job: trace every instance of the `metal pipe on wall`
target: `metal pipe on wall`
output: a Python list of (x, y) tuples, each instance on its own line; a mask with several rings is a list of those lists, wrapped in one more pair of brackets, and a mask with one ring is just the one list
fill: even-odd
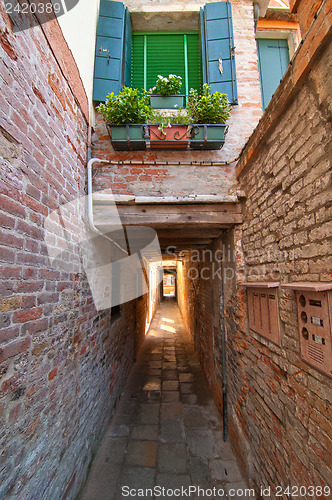
[(222, 390), (223, 412), (223, 440), (226, 441), (228, 434), (228, 426), (227, 403), (227, 376), (226, 353), (226, 338), (225, 323), (224, 312), (223, 283), (222, 262), (220, 262), (220, 266), (221, 270), (219, 284), (219, 297), (220, 319), (220, 331), (221, 335), (222, 355)]

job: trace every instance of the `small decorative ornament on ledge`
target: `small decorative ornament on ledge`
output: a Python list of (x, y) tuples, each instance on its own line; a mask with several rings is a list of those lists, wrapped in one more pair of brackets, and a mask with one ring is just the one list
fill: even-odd
[(222, 59), (220, 54), (218, 61), (218, 67), (220, 74), (223, 74), (223, 64)]

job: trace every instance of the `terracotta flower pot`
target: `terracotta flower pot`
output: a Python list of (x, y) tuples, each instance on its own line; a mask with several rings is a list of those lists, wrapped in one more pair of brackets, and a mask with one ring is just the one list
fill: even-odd
[(151, 149), (187, 149), (189, 141), (189, 137), (187, 135), (187, 125), (173, 125), (170, 127), (165, 127), (162, 131), (158, 129), (158, 125), (149, 125), (150, 137), (150, 145)]

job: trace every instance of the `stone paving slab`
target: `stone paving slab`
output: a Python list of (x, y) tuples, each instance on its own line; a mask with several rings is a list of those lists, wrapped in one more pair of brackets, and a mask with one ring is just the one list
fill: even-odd
[[(187, 337), (176, 303), (168, 300), (161, 304), (156, 314), (137, 360), (129, 376), (124, 392), (92, 465), (86, 484), (79, 500), (118, 500), (135, 497), (128, 496), (128, 488), (136, 490), (136, 498), (166, 498), (215, 499), (222, 498), (226, 500), (244, 498), (240, 496), (234, 496), (234, 490), (245, 490), (247, 486), (242, 476), (229, 441), (225, 443), (222, 438), (222, 419), (208, 389), (197, 358)], [(194, 493), (190, 496), (169, 495), (161, 497), (153, 487), (166, 488), (170, 494), (176, 488), (189, 488), (190, 486), (207, 490), (209, 494), (205, 497)], [(224, 493), (222, 497), (214, 496), (212, 488)]]

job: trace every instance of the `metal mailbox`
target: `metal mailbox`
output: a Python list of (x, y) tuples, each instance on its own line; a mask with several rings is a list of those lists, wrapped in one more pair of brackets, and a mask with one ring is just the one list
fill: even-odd
[(277, 345), (281, 346), (280, 339), (280, 329), (278, 303), (278, 299), (277, 288), (280, 283), (246, 283), (248, 300), (249, 328), (266, 338)]
[(325, 283), (294, 283), (284, 287), (296, 289), (296, 297), (300, 345), (301, 358), (307, 363), (329, 376), (332, 377), (332, 339), (331, 335), (332, 315), (332, 292), (328, 288), (332, 288), (332, 284)]

